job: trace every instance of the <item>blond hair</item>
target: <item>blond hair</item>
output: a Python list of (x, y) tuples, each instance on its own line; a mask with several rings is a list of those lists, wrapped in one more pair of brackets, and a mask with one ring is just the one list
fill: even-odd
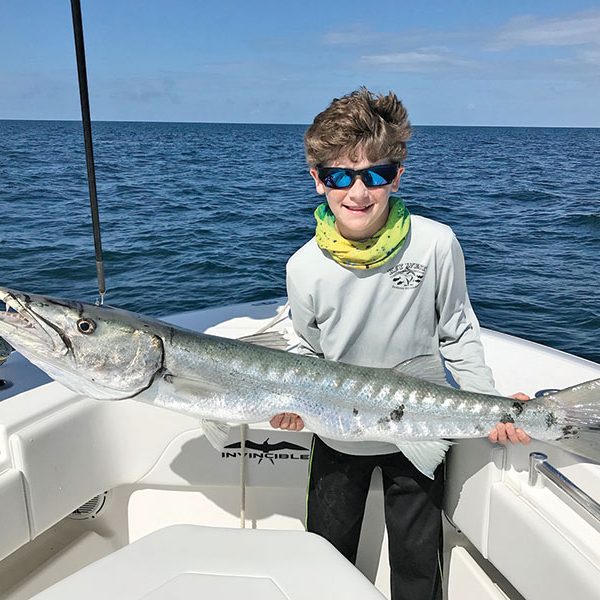
[(375, 162), (388, 158), (400, 164), (406, 157), (406, 143), (411, 135), (411, 128), (406, 109), (394, 93), (390, 91), (387, 95), (377, 95), (371, 92), (364, 86), (340, 98), (335, 98), (326, 109), (317, 115), (304, 136), (306, 158), (311, 167), (329, 164), (343, 156), (355, 161), (365, 158), (371, 162)]

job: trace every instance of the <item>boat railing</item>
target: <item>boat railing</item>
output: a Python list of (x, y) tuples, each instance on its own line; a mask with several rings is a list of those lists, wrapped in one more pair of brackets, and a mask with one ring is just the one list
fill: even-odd
[(597, 526), (600, 525), (600, 504), (580, 488), (560, 471), (549, 462), (546, 454), (539, 452), (532, 452), (529, 456), (529, 485), (538, 488), (544, 487), (544, 477), (549, 480), (555, 485), (575, 503), (579, 507), (594, 518)]

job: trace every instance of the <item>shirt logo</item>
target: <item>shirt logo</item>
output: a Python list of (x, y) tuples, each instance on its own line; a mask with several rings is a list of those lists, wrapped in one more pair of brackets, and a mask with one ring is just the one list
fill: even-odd
[(400, 263), (387, 271), (393, 282), (393, 287), (400, 289), (405, 289), (416, 288), (421, 282), (427, 270), (427, 266), (417, 263)]

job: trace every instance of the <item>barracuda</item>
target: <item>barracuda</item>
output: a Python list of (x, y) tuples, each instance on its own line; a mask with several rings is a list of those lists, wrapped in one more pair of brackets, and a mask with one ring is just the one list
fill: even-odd
[(392, 442), (429, 478), (453, 439), (483, 437), (498, 421), (515, 423), (537, 439), (556, 441), (587, 457), (600, 458), (600, 441), (597, 434), (600, 423), (600, 379), (585, 383), (526, 404), (505, 398), (466, 392), (446, 386), (439, 357), (420, 357), (391, 369), (367, 368), (302, 356), (242, 341), (193, 332), (123, 310), (46, 297), (0, 288), (0, 297), (7, 309), (0, 313), (0, 335), (27, 358), (72, 391), (100, 400), (136, 399), (200, 417), (206, 435), (215, 447), (222, 447), (227, 436), (227, 424), (262, 422), (283, 411), (300, 414), (309, 428), (321, 436), (342, 440), (367, 440)]

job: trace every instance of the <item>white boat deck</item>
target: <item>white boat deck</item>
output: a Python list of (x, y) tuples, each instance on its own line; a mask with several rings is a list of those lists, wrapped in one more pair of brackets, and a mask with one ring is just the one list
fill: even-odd
[[(0, 378), (14, 383), (0, 393), (0, 560), (0, 599), (15, 600), (30, 598), (89, 563), (167, 526), (182, 524), (235, 528), (240, 524), (240, 467), (239, 430), (233, 430), (224, 453), (217, 453), (203, 437), (194, 418), (136, 401), (102, 402), (80, 397), (43, 375), (15, 353), (0, 369)], [(526, 447), (499, 447), (483, 439), (464, 441), (454, 447), (448, 461), (446, 512), (461, 532), (447, 528), (448, 598), (455, 600), (514, 598), (541, 599), (600, 598), (600, 525), (550, 485), (534, 489), (527, 484), (530, 451), (545, 451), (552, 463), (591, 496), (600, 502), (600, 464), (575, 456), (557, 446), (535, 442)], [(310, 432), (277, 432), (264, 423), (251, 426), (245, 463), (247, 476), (245, 526), (250, 529), (302, 530)], [(522, 391), (533, 396), (542, 389), (561, 388), (600, 376), (600, 365), (517, 338), (484, 330), (482, 335), (487, 358), (502, 394)], [(167, 320), (188, 328), (234, 337), (255, 332), (281, 311), (281, 300), (225, 307), (173, 316)], [(387, 596), (389, 579), (380, 477), (374, 474), (358, 561), (359, 569)], [(74, 510), (108, 490), (99, 513), (77, 520), (68, 517)]]

